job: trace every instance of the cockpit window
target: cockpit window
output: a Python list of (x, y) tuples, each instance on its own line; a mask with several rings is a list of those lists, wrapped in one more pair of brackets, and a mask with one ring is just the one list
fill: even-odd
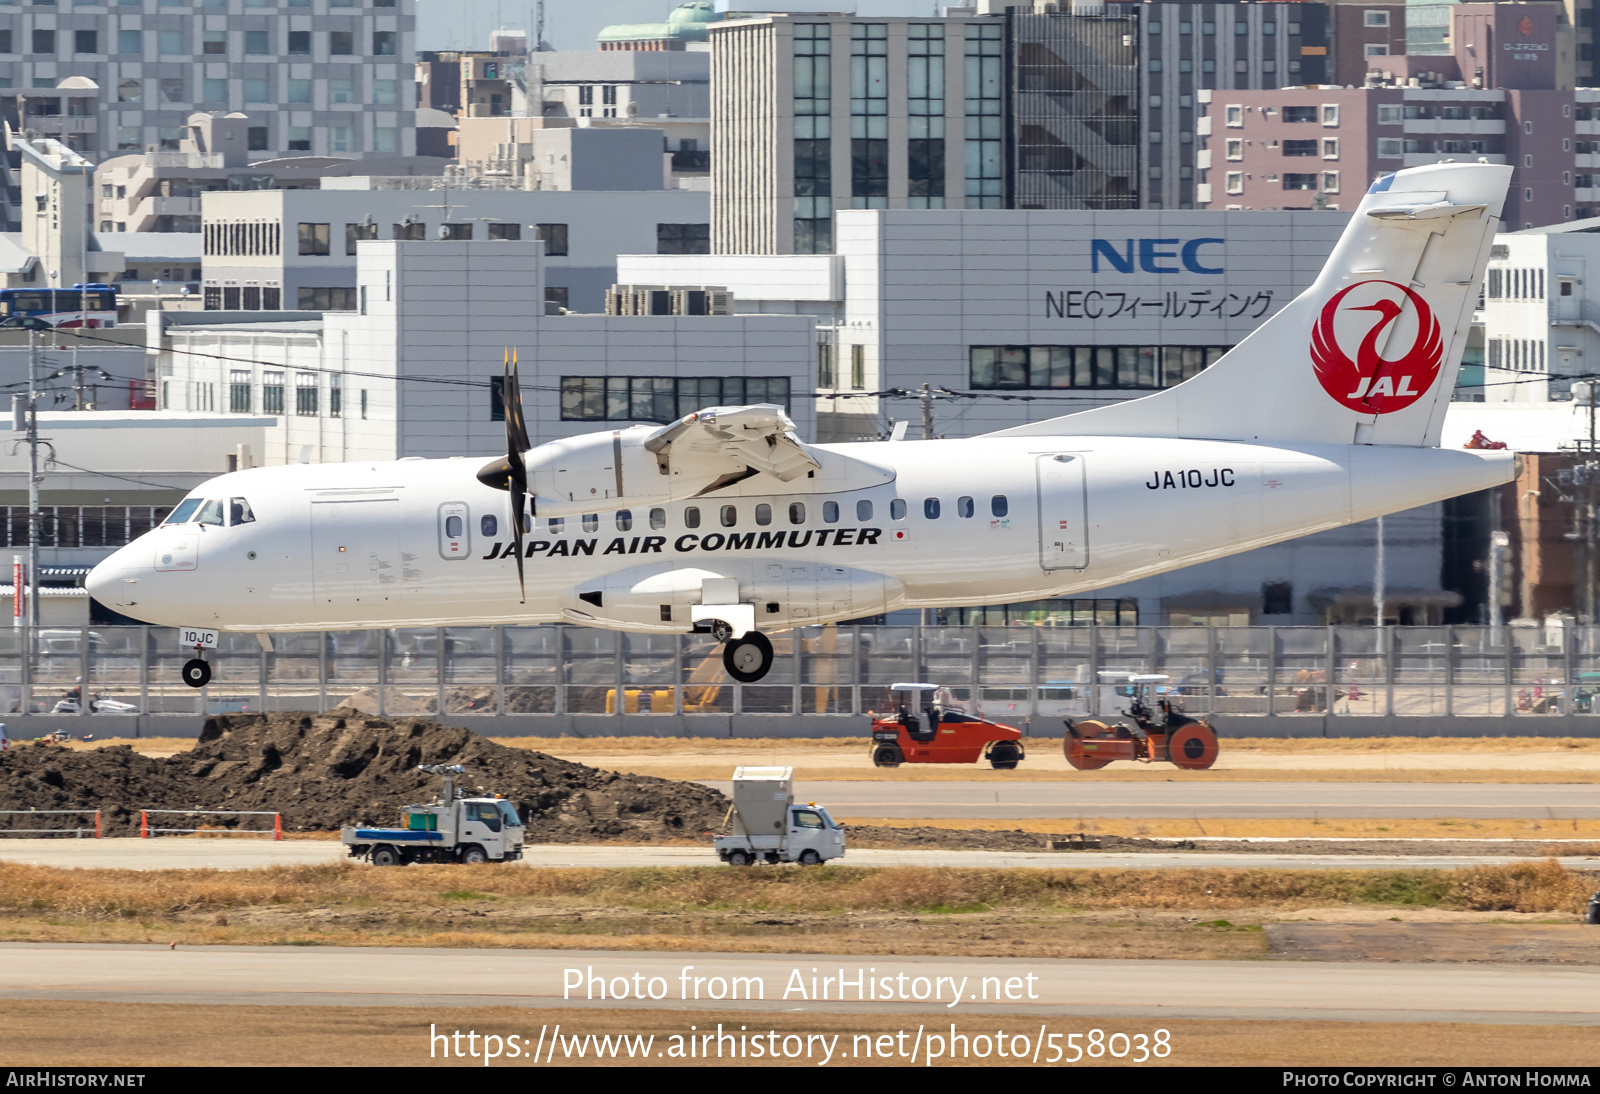
[(230, 525), (240, 525), (254, 522), (255, 518), (252, 510), (247, 500), (240, 497), (235, 497), (230, 500)]
[(204, 503), (195, 521), (203, 525), (223, 525), (223, 503), (221, 499), (208, 499)]
[(192, 519), (195, 512), (202, 504), (203, 499), (195, 498), (184, 499), (172, 512), (163, 523), (175, 525), (187, 523)]

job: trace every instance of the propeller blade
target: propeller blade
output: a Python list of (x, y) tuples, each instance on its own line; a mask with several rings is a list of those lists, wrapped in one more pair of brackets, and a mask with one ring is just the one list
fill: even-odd
[(514, 350), (504, 365), (505, 370), (503, 392), (508, 449), (507, 464), (507, 484), (509, 489), (512, 519), (512, 531), (516, 556), (521, 602), (526, 603), (526, 592), (524, 566), (524, 511), (526, 506), (527, 482), (524, 454), (530, 446), (521, 400), (516, 355)]

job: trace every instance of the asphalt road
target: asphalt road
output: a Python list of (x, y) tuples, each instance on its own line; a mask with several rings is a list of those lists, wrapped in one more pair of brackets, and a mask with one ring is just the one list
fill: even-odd
[[(797, 799), (821, 803), (838, 817), (1018, 819), (1029, 818), (1278, 818), (1301, 817), (1344, 818), (1600, 818), (1600, 795), (1593, 784), (1309, 783), (1172, 782), (1144, 783), (1020, 782), (934, 782), (796, 781)], [(730, 782), (707, 782), (709, 786), (731, 795)]]
[[(934, 1023), (959, 1022), (985, 1014), (1072, 1015), (1157, 1021), (1179, 1017), (1383, 1021), (1445, 1021), (1600, 1025), (1600, 999), (1593, 969), (1555, 966), (1362, 963), (980, 959), (799, 955), (317, 947), (312, 949), (27, 943), (0, 945), (0, 998), (283, 1005), (406, 1005), (428, 1008), (500, 1005), (743, 1009), (772, 1015), (819, 1010), (891, 1013), (926, 1011)], [(588, 999), (584, 987), (564, 996), (567, 982), (588, 984), (590, 976), (660, 994), (661, 999)], [(860, 1000), (856, 989), (822, 983), (842, 970), (850, 981), (867, 969), (871, 980), (892, 977), (892, 999)], [(733, 977), (760, 977), (761, 995), (753, 1001), (712, 998)], [(813, 997), (813, 970), (828, 999)], [(939, 983), (942, 1002), (931, 999), (934, 979)]]
[[(853, 866), (949, 866), (1007, 868), (1130, 868), (1149, 869), (1191, 867), (1309, 869), (1437, 869), (1527, 861), (1526, 856), (1450, 855), (1447, 841), (1437, 841), (1438, 852), (1424, 855), (1243, 853), (994, 852), (951, 850), (850, 850), (841, 862)], [(81, 840), (0, 839), (0, 861), (78, 868), (157, 869), (237, 869), (345, 861), (343, 845), (330, 841), (231, 840), (172, 837), (152, 840), (127, 839)], [(717, 865), (710, 848), (612, 845), (536, 845), (526, 849), (525, 867), (648, 867)], [(1600, 858), (1577, 856), (1560, 859), (1568, 867), (1594, 870), (1600, 866)]]

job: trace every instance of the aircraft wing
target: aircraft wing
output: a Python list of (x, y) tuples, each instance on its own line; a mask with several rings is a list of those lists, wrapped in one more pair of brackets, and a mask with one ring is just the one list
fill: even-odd
[(648, 436), (642, 446), (656, 457), (661, 472), (681, 478), (706, 480), (708, 484), (701, 493), (765, 471), (786, 483), (821, 468), (819, 460), (797, 436), (795, 425), (782, 408), (772, 404), (708, 408), (686, 416)]

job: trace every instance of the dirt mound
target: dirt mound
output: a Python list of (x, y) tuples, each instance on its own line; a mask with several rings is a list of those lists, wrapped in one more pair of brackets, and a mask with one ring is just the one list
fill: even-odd
[[(465, 787), (503, 795), (519, 805), (530, 842), (551, 843), (617, 839), (638, 842), (697, 835), (719, 825), (730, 803), (720, 793), (697, 784), (603, 771), (528, 750), (503, 747), (469, 730), (420, 719), (385, 720), (354, 714), (289, 714), (219, 716), (208, 719), (196, 748), (164, 759), (145, 758), (122, 746), (82, 752), (33, 746), (0, 753), (0, 809), (100, 808), (107, 835), (132, 835), (141, 809), (277, 810), (287, 830), (327, 830), (351, 823), (395, 824), (404, 805), (431, 800), (438, 792), (439, 778), (416, 771), (418, 763), (465, 764)], [(0, 827), (47, 827), (24, 818), (0, 817)], [(218, 825), (239, 819), (238, 827), (259, 827), (261, 818), (207, 818)]]

